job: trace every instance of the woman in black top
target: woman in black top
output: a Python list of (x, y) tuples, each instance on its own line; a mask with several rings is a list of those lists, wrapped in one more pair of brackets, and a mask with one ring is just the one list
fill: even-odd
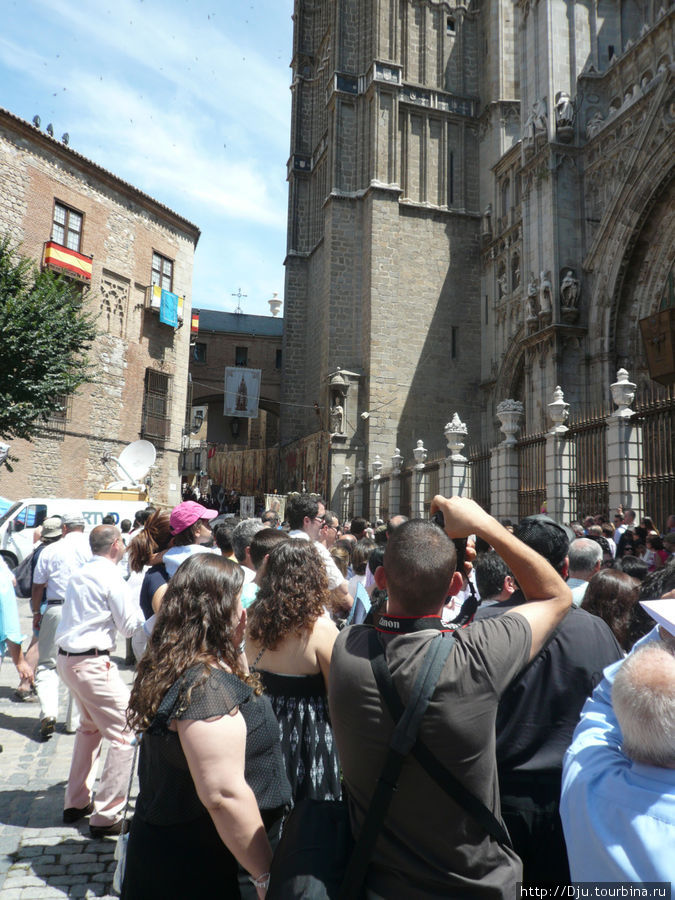
[(250, 674), (241, 648), (247, 619), (239, 598), (244, 577), (239, 566), (215, 554), (199, 554), (185, 561), (170, 581), (132, 691), (129, 709), (129, 725), (142, 733), (139, 767), (140, 790), (129, 838), (126, 872), (122, 890), (122, 900), (142, 900), (196, 897), (240, 897), (238, 864), (250, 874), (257, 897), (265, 896), (272, 853), (267, 832), (278, 825), (291, 795), (281, 755), (277, 725), (269, 700), (261, 695), (258, 678)]

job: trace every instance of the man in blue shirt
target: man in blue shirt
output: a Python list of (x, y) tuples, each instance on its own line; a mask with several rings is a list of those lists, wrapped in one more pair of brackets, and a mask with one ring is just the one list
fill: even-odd
[(675, 623), (669, 628), (656, 628), (641, 640), (627, 659), (606, 669), (604, 679), (585, 705), (571, 745), (565, 756), (560, 810), (573, 881), (594, 881), (669, 882), (675, 887), (675, 682)]

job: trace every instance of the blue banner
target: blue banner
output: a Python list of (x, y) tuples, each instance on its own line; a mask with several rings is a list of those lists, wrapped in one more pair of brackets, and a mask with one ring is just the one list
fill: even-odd
[(179, 299), (177, 294), (162, 289), (161, 296), (159, 318), (161, 323), (177, 328), (178, 326), (178, 303)]

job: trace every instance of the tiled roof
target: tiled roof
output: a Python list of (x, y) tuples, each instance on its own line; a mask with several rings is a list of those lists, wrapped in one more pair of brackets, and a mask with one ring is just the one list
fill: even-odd
[(239, 313), (225, 312), (214, 310), (192, 308), (194, 312), (199, 312), (199, 332), (208, 332), (231, 333), (260, 336), (281, 336), (283, 332), (283, 318)]

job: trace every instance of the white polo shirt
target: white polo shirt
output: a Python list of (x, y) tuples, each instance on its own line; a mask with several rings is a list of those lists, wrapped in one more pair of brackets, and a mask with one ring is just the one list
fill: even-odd
[(59, 540), (46, 546), (39, 556), (34, 572), (33, 584), (46, 585), (44, 600), (65, 599), (66, 589), (71, 576), (86, 562), (91, 559), (92, 555), (88, 538), (83, 532), (73, 531), (68, 533)]
[[(312, 542), (323, 562), (327, 577), (329, 590), (334, 590), (342, 585), (345, 580), (332, 557), (330, 553), (324, 545), (317, 541)], [(310, 541), (310, 537), (302, 530), (293, 530), (288, 533), (290, 538)]]

